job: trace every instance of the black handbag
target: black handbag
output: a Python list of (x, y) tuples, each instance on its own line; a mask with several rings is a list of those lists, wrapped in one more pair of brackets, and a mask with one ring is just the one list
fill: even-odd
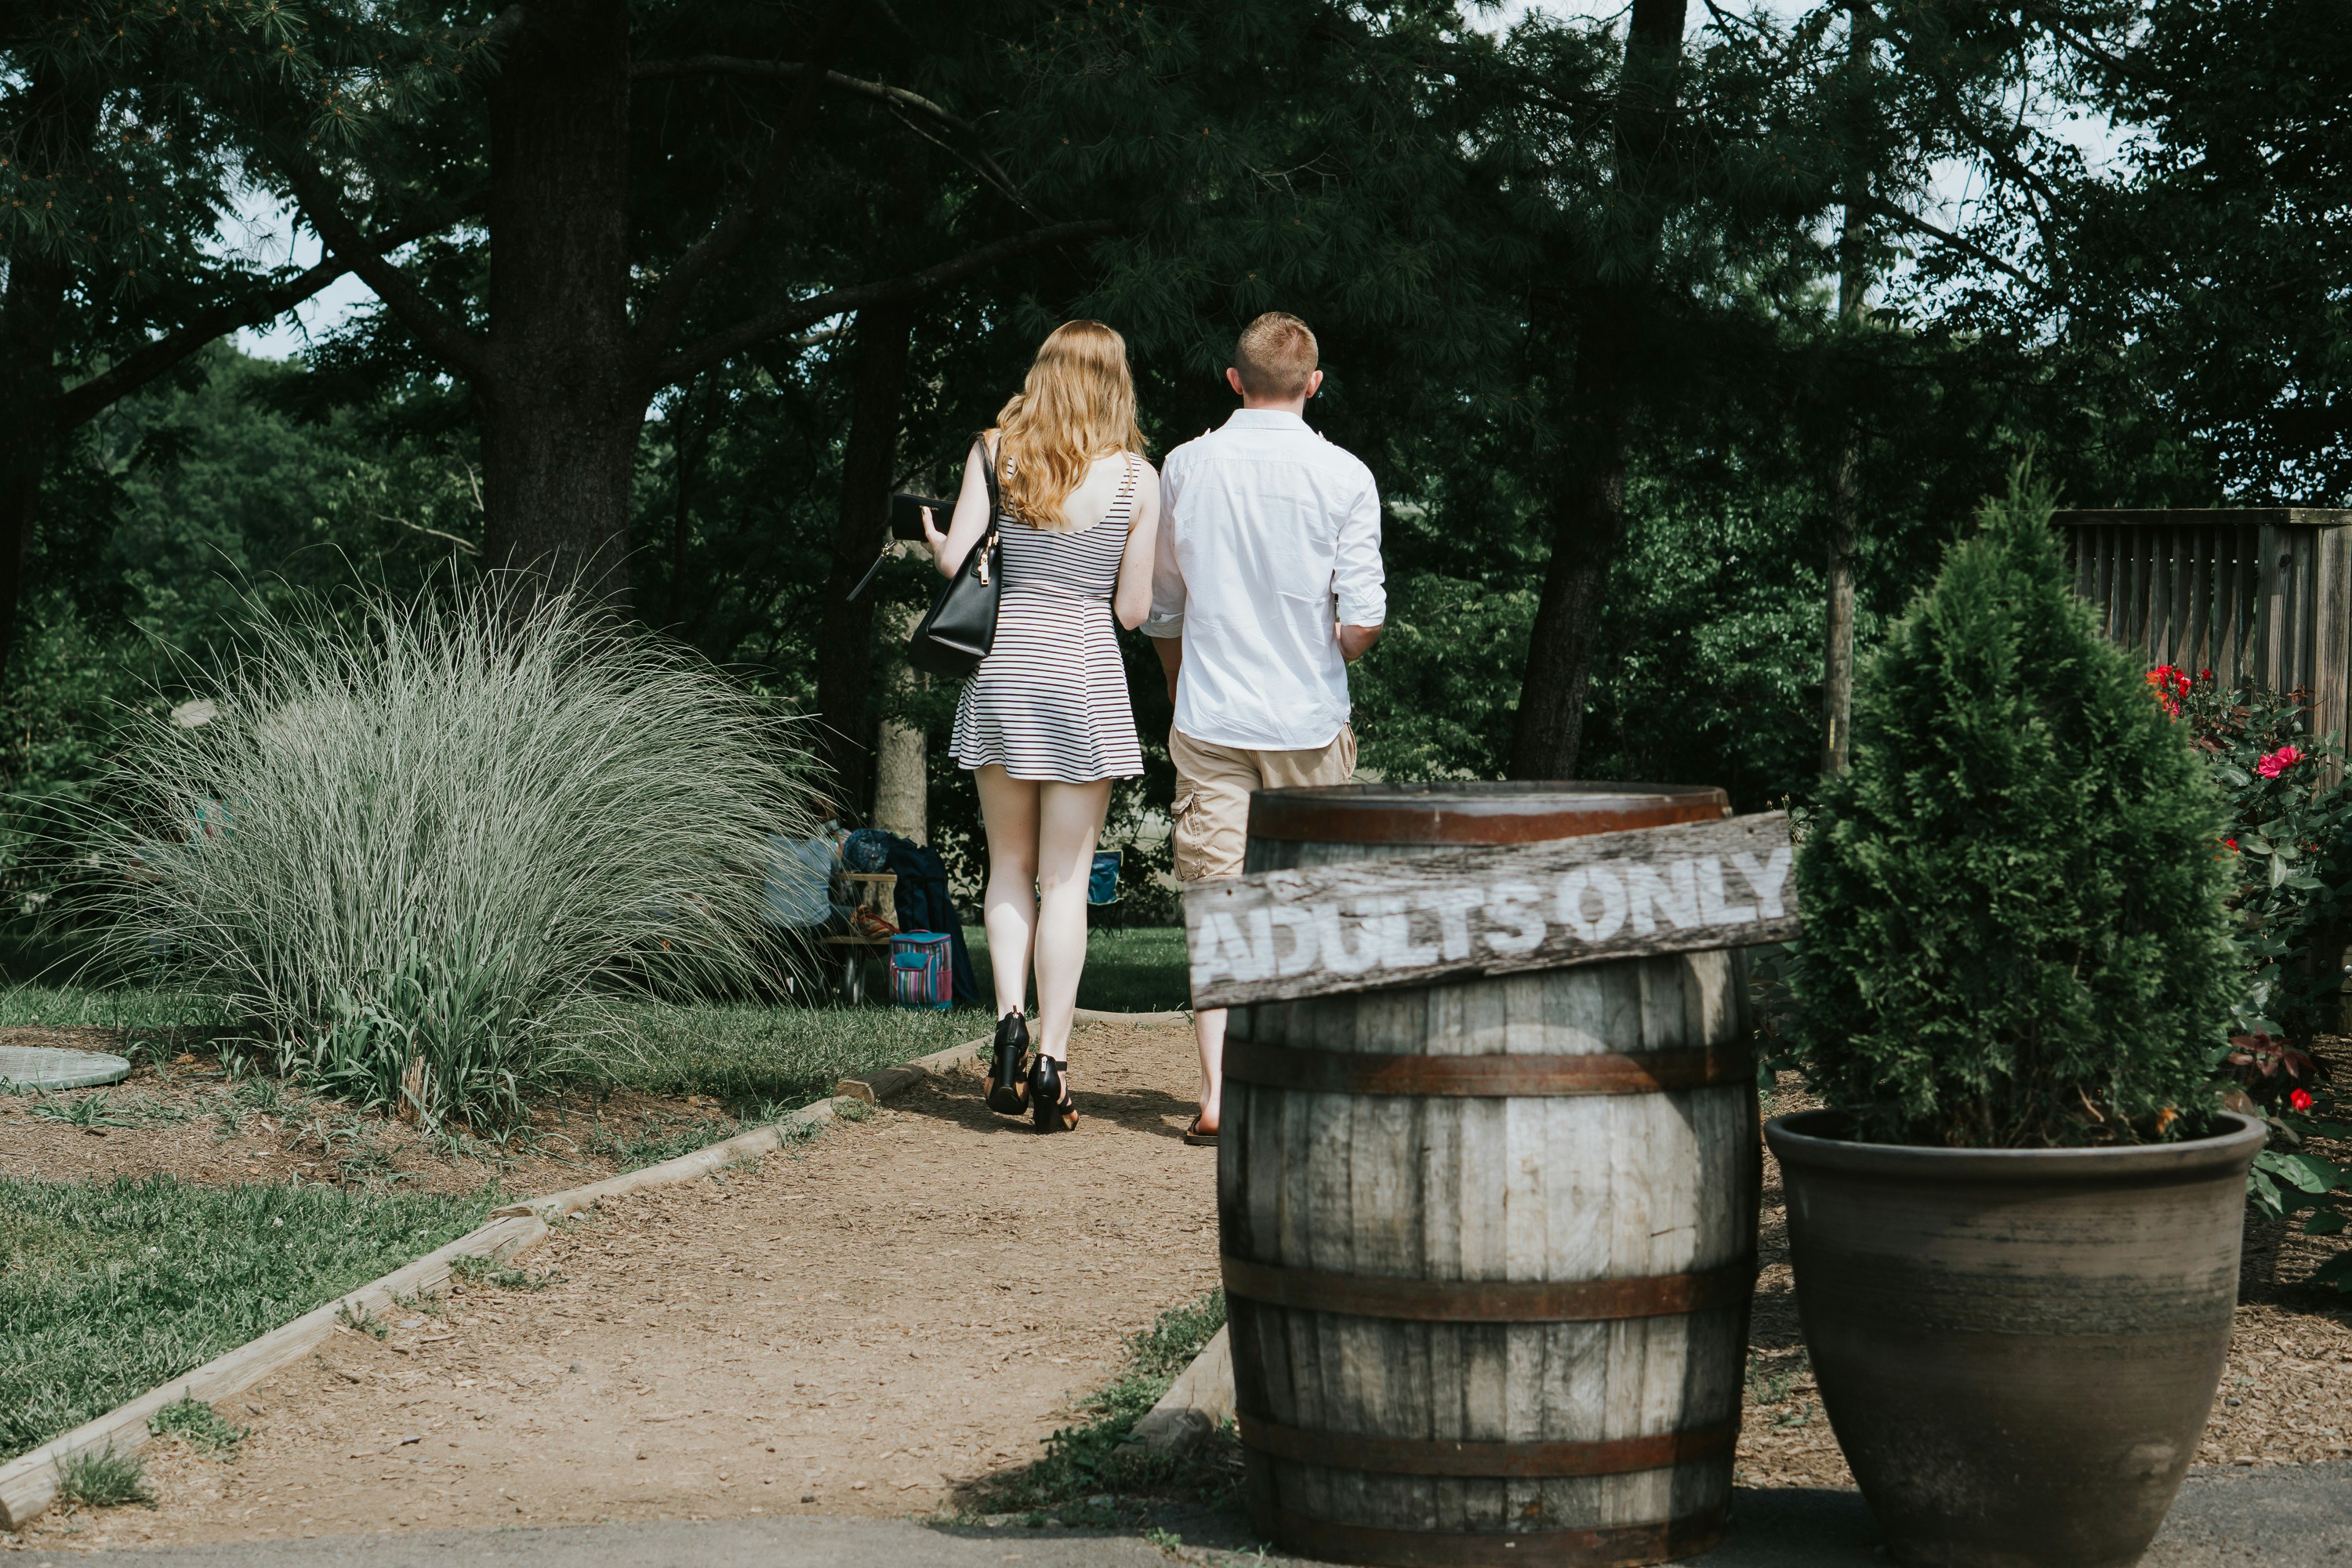
[(976, 443), (986, 465), (989, 507), (989, 526), (953, 575), (940, 590), (930, 607), (910, 636), (908, 658), (914, 668), (941, 677), (959, 678), (970, 675), (992, 649), (995, 634), (1002, 584), (1001, 503), (994, 459), (983, 442)]

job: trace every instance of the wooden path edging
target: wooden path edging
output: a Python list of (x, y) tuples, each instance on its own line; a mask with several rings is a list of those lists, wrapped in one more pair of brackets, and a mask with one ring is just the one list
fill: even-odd
[(148, 1421), (164, 1407), (189, 1396), (211, 1404), (236, 1394), (299, 1358), (330, 1335), (345, 1311), (354, 1316), (393, 1308), (394, 1295), (412, 1296), (446, 1283), (456, 1258), (478, 1257), (502, 1261), (521, 1252), (549, 1234), (545, 1221), (527, 1215), (497, 1217), (468, 1235), (309, 1312), (0, 1466), (0, 1528), (16, 1531), (47, 1508), (57, 1495), (59, 1464), (71, 1458), (111, 1447), (119, 1452), (137, 1448), (149, 1439)]
[(1234, 1376), (1227, 1327), (1221, 1327), (1200, 1352), (1182, 1371), (1155, 1405), (1137, 1420), (1131, 1431), (1132, 1439), (1150, 1449), (1172, 1454), (1186, 1452), (1213, 1434), (1223, 1424), (1236, 1418), (1237, 1408)]
[[(148, 1441), (150, 1418), (187, 1396), (210, 1405), (240, 1393), (312, 1350), (335, 1331), (340, 1318), (390, 1309), (394, 1295), (412, 1296), (446, 1284), (456, 1258), (477, 1257), (502, 1262), (517, 1256), (549, 1235), (551, 1222), (592, 1207), (602, 1198), (689, 1181), (779, 1147), (839, 1118), (839, 1108), (847, 1102), (877, 1103), (913, 1085), (972, 1062), (991, 1040), (985, 1036), (906, 1063), (841, 1081), (835, 1097), (803, 1108), (774, 1123), (646, 1168), (494, 1210), (489, 1221), (468, 1235), (325, 1304), (0, 1466), (0, 1529), (15, 1532), (47, 1509), (57, 1496), (59, 1466), (68, 1458), (106, 1449), (129, 1452)], [(1154, 1016), (1097, 1014), (1096, 1017), (1148, 1018)]]

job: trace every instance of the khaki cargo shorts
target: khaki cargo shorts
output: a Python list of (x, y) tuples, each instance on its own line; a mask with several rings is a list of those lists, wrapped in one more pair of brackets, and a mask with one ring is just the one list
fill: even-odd
[(1171, 731), (1170, 747), (1177, 775), (1173, 817), (1173, 873), (1181, 882), (1240, 876), (1243, 872), (1250, 794), (1255, 789), (1344, 784), (1352, 780), (1358, 746), (1350, 726), (1343, 725), (1336, 737), (1324, 747), (1309, 750), (1255, 750), (1197, 741), (1180, 731)]

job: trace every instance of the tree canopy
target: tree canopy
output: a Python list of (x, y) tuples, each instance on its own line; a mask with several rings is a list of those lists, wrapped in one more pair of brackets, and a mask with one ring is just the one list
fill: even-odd
[[(1386, 502), (1391, 633), (1354, 676), (1365, 764), (1396, 775), (1642, 776), (1726, 783), (1746, 805), (1809, 793), (1843, 715), (1842, 669), (1920, 584), (2021, 454), (2079, 504), (2338, 503), (2348, 488), (2341, 231), (2352, 167), (2345, 42), (2309, 0), (2063, 0), (2009, 6), (1878, 0), (1769, 8), (1644, 0), (1601, 17), (1532, 9), (1514, 19), (1439, 0), (891, 0), (890, 5), (423, 0), (0, 0), (0, 647), (21, 603), (30, 630), (8, 654), (16, 782), (72, 773), (56, 738), (140, 639), (198, 643), (232, 611), (209, 580), (513, 565), (580, 585), (727, 663), (824, 723), (845, 807), (866, 805), (877, 721), (942, 723), (942, 695), (907, 681), (890, 634), (929, 580), (902, 562), (856, 601), (893, 488), (942, 489), (1052, 323), (1090, 314), (1128, 334), (1150, 437), (1163, 449), (1223, 417), (1231, 339), (1260, 310), (1292, 310), (1316, 327), (1329, 378), (1310, 419), (1372, 465)], [(278, 367), (205, 347), (351, 271), (380, 300)], [(220, 237), (227, 215), (269, 200), (323, 245), (317, 267), (264, 265)], [(1155, 668), (1132, 649), (1139, 713), (1166, 722)], [(937, 777), (951, 837), (962, 781)]]

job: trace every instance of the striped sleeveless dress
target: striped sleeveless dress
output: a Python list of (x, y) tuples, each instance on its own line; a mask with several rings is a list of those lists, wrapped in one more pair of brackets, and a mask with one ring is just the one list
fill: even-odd
[(1003, 583), (992, 649), (965, 683), (959, 699), (950, 743), (951, 756), (967, 770), (999, 763), (1015, 779), (1076, 783), (1141, 774), (1143, 764), (1110, 603), (1135, 505), (1136, 466), (1130, 458), (1118, 494), (1100, 521), (1076, 531), (1045, 531), (1000, 516)]

